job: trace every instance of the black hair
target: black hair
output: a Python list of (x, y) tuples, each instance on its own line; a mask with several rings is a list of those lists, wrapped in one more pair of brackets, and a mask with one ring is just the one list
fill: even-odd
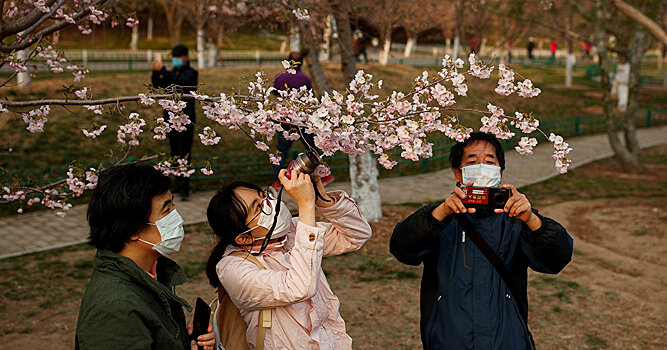
[(107, 249), (118, 253), (129, 239), (141, 230), (150, 218), (153, 198), (168, 191), (171, 186), (170, 178), (151, 166), (147, 165), (128, 164), (110, 167), (102, 171), (98, 177), (98, 182), (88, 205), (86, 216), (90, 227), (89, 244), (99, 249)]
[(229, 245), (238, 246), (235, 239), (240, 233), (248, 229), (245, 221), (248, 215), (248, 209), (245, 203), (237, 194), (237, 189), (242, 188), (254, 190), (260, 192), (264, 190), (255, 184), (239, 181), (224, 186), (216, 193), (210, 201), (208, 206), (207, 213), (208, 222), (217, 240), (216, 246), (214, 247), (209, 255), (206, 267), (206, 274), (209, 281), (212, 286), (217, 287), (221, 285), (216, 270), (216, 265), (222, 258), (225, 251)]
[(449, 157), (450, 163), (452, 168), (460, 168), (463, 155), (464, 148), (474, 143), (481, 141), (489, 142), (495, 149), (498, 162), (501, 169), (504, 170), (505, 166), (504, 149), (498, 140), (495, 135), (478, 131), (470, 134), (469, 138), (462, 142), (458, 142), (451, 148)]
[(184, 56), (188, 55), (188, 49), (185, 45), (181, 44), (175, 45), (171, 52), (172, 56), (176, 57), (180, 56)]
[(294, 64), (297, 68), (302, 66), (303, 62), (303, 53), (298, 51), (292, 51), (294, 52), (290, 52), (287, 59), (289, 61), (294, 61)]

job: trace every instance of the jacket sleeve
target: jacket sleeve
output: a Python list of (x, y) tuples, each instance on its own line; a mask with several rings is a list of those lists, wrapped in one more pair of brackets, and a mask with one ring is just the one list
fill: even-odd
[(524, 224), (521, 236), (521, 247), (531, 269), (543, 273), (555, 274), (561, 271), (571, 260), (573, 249), (573, 240), (564, 227), (554, 220), (540, 215), (536, 210), (532, 210), (542, 220), (542, 225), (538, 230), (532, 231)]
[(390, 239), (390, 252), (402, 263), (416, 266), (421, 264), (428, 253), (439, 232), (451, 221), (451, 217), (446, 218), (442, 223), (432, 216), (432, 212), (436, 206), (434, 205), (428, 205), (418, 210), (403, 221), (397, 224)]
[[(152, 74), (152, 83), (154, 87), (161, 88), (165, 88), (173, 84), (181, 86), (196, 87), (198, 83), (198, 72), (194, 69), (184, 69), (181, 73), (177, 75), (173, 70), (168, 70), (164, 67), (159, 71), (154, 71)], [(195, 89), (186, 89), (189, 91)]]
[(79, 349), (89, 349), (93, 350), (112, 349), (126, 349), (130, 350), (137, 349), (149, 349), (155, 346), (151, 332), (145, 323), (143, 317), (131, 303), (119, 300), (109, 303), (96, 305), (77, 323), (76, 340)]
[(174, 75), (172, 71), (168, 71), (164, 66), (161, 70), (157, 71), (153, 71), (151, 79), (152, 85), (156, 88), (165, 88), (174, 83), (173, 78)]
[(298, 222), (294, 242), (290, 255), (291, 266), (286, 270), (279, 271), (259, 268), (251, 262), (239, 257), (230, 255), (223, 257), (216, 267), (217, 274), (224, 288), (236, 306), (247, 311), (284, 306), (310, 299), (315, 295), (321, 273), (321, 263), (325, 232), (326, 228), (320, 225), (316, 227)]
[(356, 204), (348, 194), (343, 191), (335, 191), (327, 193), (336, 202), (333, 206), (326, 208), (322, 207), (318, 207), (319, 212), (331, 223), (320, 223), (326, 228), (323, 256), (329, 256), (338, 255), (357, 250), (372, 236), (372, 230), (369, 224), (362, 216), (359, 209)]

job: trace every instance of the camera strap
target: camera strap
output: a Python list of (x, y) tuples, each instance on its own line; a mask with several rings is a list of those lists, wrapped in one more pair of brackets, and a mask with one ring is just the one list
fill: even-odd
[(510, 292), (514, 304), (517, 308), (524, 323), (524, 331), (528, 348), (528, 349), (535, 350), (535, 344), (531, 333), (528, 327), (527, 312), (522, 304), (518, 303), (516, 297), (514, 296), (519, 295), (515, 285), (512, 281), (511, 274), (504, 263), (493, 249), (489, 245), (475, 228), (473, 224), (463, 215), (457, 215), (458, 220), (468, 236), (500, 275)]
[(251, 253), (256, 256), (260, 254), (265, 250), (268, 245), (273, 232), (277, 223), (278, 218), (280, 213), (281, 206), (281, 198), (283, 190), (282, 185), (277, 196), (276, 206), (275, 210), (276, 210), (271, 227), (267, 233), (260, 249), (258, 253)]

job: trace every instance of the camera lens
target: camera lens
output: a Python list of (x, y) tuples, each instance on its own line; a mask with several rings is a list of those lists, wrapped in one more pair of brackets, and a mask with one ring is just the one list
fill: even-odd
[(494, 202), (499, 204), (502, 203), (506, 203), (509, 198), (509, 194), (504, 191), (494, 192)]

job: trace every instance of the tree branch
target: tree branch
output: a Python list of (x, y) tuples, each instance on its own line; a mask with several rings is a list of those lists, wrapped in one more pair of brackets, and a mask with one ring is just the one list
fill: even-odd
[[(28, 28), (43, 17), (44, 13), (39, 9), (36, 8), (30, 12), (30, 13), (11, 22), (7, 23), (3, 25), (2, 31), (0, 31), (0, 38), (4, 38), (11, 35), (16, 34)], [(57, 0), (47, 0), (45, 6), (50, 6)]]
[(667, 33), (656, 23), (650, 18), (645, 15), (640, 11), (622, 0), (611, 0), (611, 3), (624, 14), (632, 19), (638, 23), (646, 29), (657, 39), (664, 45), (667, 45)]
[[(124, 96), (91, 100), (80, 100), (58, 99), (33, 100), (31, 101), (18, 101), (0, 100), (0, 104), (4, 107), (34, 107), (48, 105), (71, 106), (98, 105), (115, 104), (125, 102), (139, 101), (141, 98), (138, 96)], [(177, 94), (156, 94), (152, 95), (146, 95), (146, 97), (161, 99), (170, 98)], [(194, 99), (194, 96), (187, 94), (179, 95), (179, 99), (190, 100)], [(210, 97), (203, 100), (209, 102), (215, 102), (221, 99), (218, 97)]]

